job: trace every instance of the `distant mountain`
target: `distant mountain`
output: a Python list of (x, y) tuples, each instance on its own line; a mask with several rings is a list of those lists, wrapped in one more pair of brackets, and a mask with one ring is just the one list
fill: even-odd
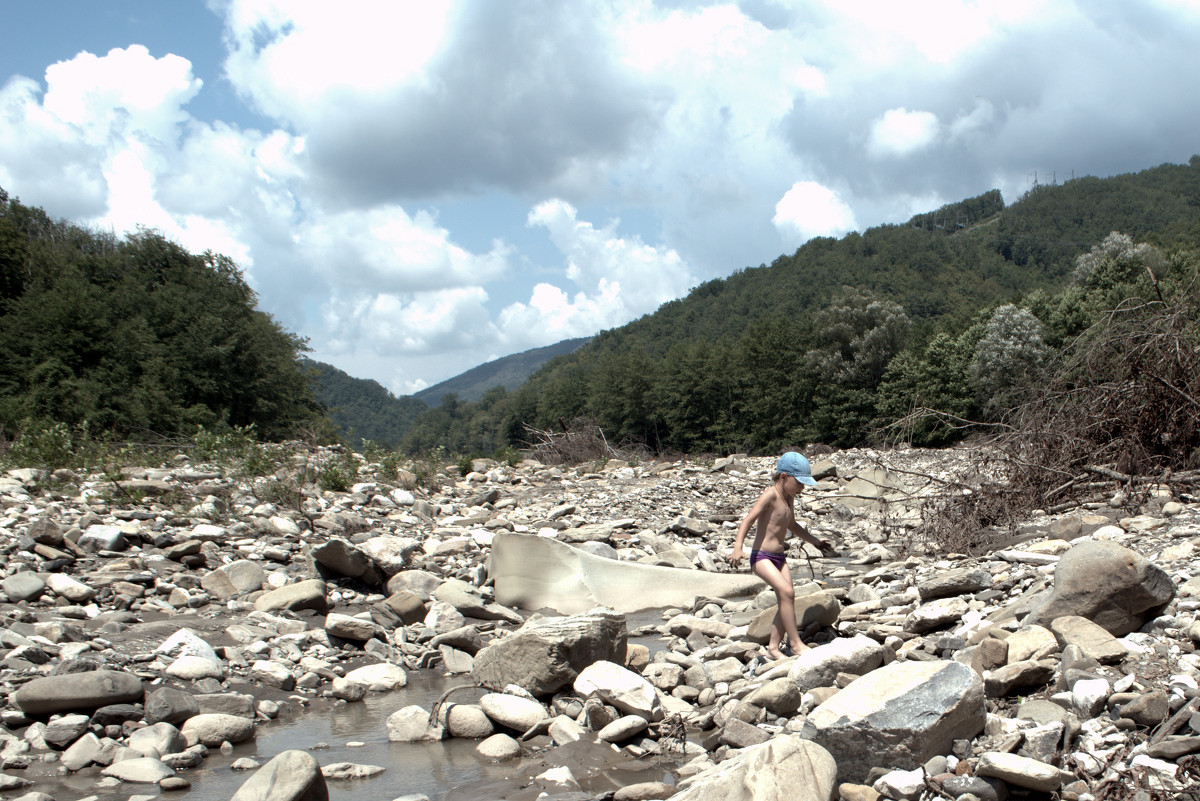
[(414, 420), (430, 408), (425, 402), (410, 396), (396, 397), (375, 380), (355, 378), (331, 365), (303, 358), (300, 365), (310, 371), (313, 392), (319, 402), (328, 408), (329, 417), (355, 447), (364, 439), (390, 447), (395, 446)]
[(590, 337), (564, 340), (555, 344), (518, 353), (488, 362), (447, 380), (415, 393), (412, 397), (420, 399), (432, 406), (440, 404), (443, 397), (449, 394), (455, 394), (460, 401), (478, 402), (487, 390), (500, 385), (507, 390), (512, 390), (523, 384), (530, 376), (554, 357), (571, 353), (590, 341)]

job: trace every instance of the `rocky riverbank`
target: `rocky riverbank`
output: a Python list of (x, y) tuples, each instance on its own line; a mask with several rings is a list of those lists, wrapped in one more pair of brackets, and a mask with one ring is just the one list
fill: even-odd
[[(584, 749), (668, 766), (671, 780), (622, 786), (618, 798), (997, 798), (1164, 798), (1196, 788), (1200, 769), (1200, 656), (1194, 653), (1200, 592), (1200, 505), (1163, 487), (1136, 510), (1125, 497), (1026, 522), (1010, 548), (976, 556), (920, 552), (905, 537), (917, 514), (911, 500), (935, 478), (970, 468), (969, 452), (843, 451), (813, 462), (819, 485), (805, 495), (803, 517), (816, 534), (837, 544), (840, 557), (824, 560), (794, 544), (790, 558), (807, 651), (774, 663), (763, 651), (775, 596), (729, 572), (723, 562), (737, 522), (768, 480), (773, 460), (752, 458), (571, 468), (477, 462), (466, 477), (449, 470), (425, 480), (358, 459), (358, 483), (343, 493), (302, 485), (292, 500), (266, 491), (267, 482), (313, 475), (326, 453), (304, 454), (272, 479), (252, 479), (180, 457), (166, 466), (128, 470), (121, 481), (63, 471), (12, 470), (0, 482), (2, 688), (0, 789), (15, 797), (52, 799), (55, 776), (94, 777), (97, 793), (128, 784), (130, 793), (187, 792), (189, 774), (210, 752), (253, 738), (274, 721), (404, 687), (412, 670), (460, 675), (462, 687), (429, 708), (398, 703), (386, 726), (391, 741), (477, 740), (480, 760), (513, 760), (513, 782), (496, 797), (590, 797)], [(348, 777), (367, 782), (386, 766), (320, 762), (320, 752), (286, 751), (257, 769), (236, 798), (322, 798)], [(666, 604), (661, 623), (630, 629), (625, 612)]]

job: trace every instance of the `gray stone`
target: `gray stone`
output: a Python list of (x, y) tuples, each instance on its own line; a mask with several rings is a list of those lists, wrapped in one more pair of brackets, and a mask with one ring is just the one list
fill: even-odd
[(728, 720), (722, 730), (720, 737), (720, 742), (733, 748), (745, 748), (767, 742), (771, 739), (770, 733), (752, 724), (733, 717)]
[(340, 762), (322, 766), (321, 773), (327, 780), (347, 780), (368, 778), (378, 775), (386, 770), (383, 766), (379, 766), (348, 762)]
[(476, 746), (476, 751), (486, 759), (501, 761), (513, 759), (519, 757), (521, 753), (521, 747), (519, 742), (507, 734), (497, 733), (484, 740)]
[(749, 800), (828, 801), (835, 797), (838, 768), (833, 756), (818, 744), (794, 735), (785, 735), (776, 737), (761, 745), (738, 752), (727, 760), (690, 777), (683, 788), (671, 798), (675, 801), (734, 801)]
[(838, 673), (848, 673), (864, 675), (879, 667), (884, 660), (884, 647), (871, 638), (864, 635), (857, 635), (851, 638), (841, 638), (801, 653), (789, 670), (788, 677), (802, 693), (818, 687), (833, 686)]
[(256, 562), (249, 560), (239, 560), (211, 571), (202, 577), (201, 585), (209, 594), (222, 600), (228, 600), (261, 589), (266, 576), (265, 570)]
[(367, 665), (348, 672), (345, 677), (347, 680), (356, 682), (366, 685), (372, 692), (383, 692), (406, 686), (407, 682), (407, 674), (400, 666), (387, 663), (379, 663), (372, 665)]
[(600, 729), (597, 733), (598, 739), (604, 742), (619, 743), (645, 731), (649, 725), (649, 721), (639, 715), (625, 715), (613, 721)]
[(253, 738), (255, 733), (255, 720), (236, 715), (218, 714), (213, 713), (207, 714), (201, 713), (186, 720), (180, 730), (189, 745), (199, 743), (208, 747), (219, 747), (222, 743), (227, 741), (235, 745)]
[(795, 714), (800, 708), (803, 698), (803, 692), (791, 678), (784, 677), (770, 681), (753, 691), (746, 699), (747, 703), (766, 709), (773, 714), (782, 717), (789, 717)]
[(165, 755), (181, 752), (187, 747), (185, 740), (179, 729), (169, 723), (161, 722), (134, 731), (129, 735), (127, 747), (143, 756), (159, 758)]
[(146, 695), (145, 704), (145, 720), (151, 724), (162, 722), (169, 723), (177, 726), (200, 711), (196, 699), (191, 693), (173, 687), (165, 686), (156, 689)]
[(80, 536), (76, 544), (79, 549), (86, 552), (93, 553), (100, 551), (120, 551), (126, 549), (127, 543), (121, 530), (118, 526), (97, 524), (88, 526)]
[(94, 758), (102, 748), (102, 744), (98, 737), (91, 732), (86, 732), (61, 754), (60, 762), (67, 770), (73, 772), (78, 771), (92, 764)]
[(407, 569), (393, 575), (388, 581), (387, 586), (388, 593), (393, 594), (403, 591), (411, 592), (418, 596), (423, 602), (429, 602), (432, 598), (434, 592), (443, 581), (440, 577), (423, 570), (413, 569)]
[(41, 518), (30, 523), (26, 533), (37, 543), (59, 549), (63, 545), (64, 533), (61, 527), (53, 521), (45, 518)]
[(256, 599), (254, 605), (256, 610), (266, 612), (295, 611), (311, 609), (323, 614), (328, 608), (327, 590), (325, 582), (319, 579), (310, 579), (297, 582), (263, 594)]
[(1069, 780), (1074, 777), (1053, 766), (1034, 759), (1010, 753), (986, 752), (980, 758), (975, 771), (977, 776), (997, 778), (1014, 785), (1042, 792), (1055, 792), (1061, 787), (1064, 779)]
[(150, 757), (139, 757), (131, 759), (127, 759), (115, 762), (102, 771), (103, 775), (116, 778), (124, 782), (133, 783), (156, 783), (164, 779), (175, 775), (175, 771), (159, 759)]
[(958, 597), (937, 599), (921, 605), (914, 610), (906, 617), (903, 627), (906, 632), (917, 633), (922, 633), (947, 626), (960, 620), (967, 612), (969, 608), (966, 600)]
[(1156, 690), (1143, 694), (1120, 707), (1119, 717), (1133, 721), (1138, 725), (1146, 728), (1157, 726), (1165, 720), (1170, 712), (1169, 699), (1166, 693), (1160, 690)]
[(486, 693), (479, 700), (480, 706), (490, 719), (500, 725), (523, 733), (536, 724), (549, 718), (545, 709), (540, 703), (527, 698), (501, 693)]
[(1051, 622), (1050, 627), (1063, 648), (1074, 644), (1085, 657), (1094, 659), (1101, 664), (1109, 664), (1119, 662), (1127, 656), (1128, 650), (1114, 636), (1101, 626), (1083, 617), (1067, 615), (1058, 617)]
[(360, 580), (371, 585), (382, 585), (385, 581), (376, 566), (375, 561), (366, 553), (344, 539), (338, 537), (334, 537), (312, 549), (311, 553), (316, 562), (335, 574)]
[(46, 584), (33, 572), (26, 571), (7, 576), (0, 585), (5, 595), (13, 602), (29, 601), (38, 598), (46, 590)]
[(602, 524), (589, 524), (577, 527), (565, 529), (558, 534), (558, 538), (562, 541), (568, 543), (601, 542), (610, 542), (614, 531), (612, 525)]
[(1052, 678), (1056, 665), (1055, 660), (1040, 660), (1015, 662), (992, 671), (984, 679), (985, 687), (988, 697), (1001, 697), (1009, 695), (1015, 691), (1031, 687), (1039, 687), (1044, 685)]
[(246, 781), (231, 797), (231, 801), (329, 801), (328, 788), (319, 763), (311, 754), (298, 750), (289, 750), (278, 754)]
[(444, 710), (444, 724), (451, 737), (470, 739), (479, 739), (489, 736), (494, 733), (494, 726), (480, 705), (474, 704), (453, 704)]
[(409, 705), (395, 711), (386, 719), (386, 726), (389, 742), (408, 742), (437, 741), (443, 739), (446, 735), (444, 728), (439, 722), (431, 724), (429, 720), (430, 712), (418, 705)]
[(572, 683), (583, 668), (600, 660), (623, 663), (626, 655), (627, 634), (625, 616), (608, 609), (596, 609), (590, 612), (563, 618), (548, 618), (531, 621), (512, 635), (493, 642), (476, 653), (471, 675), (480, 686), (501, 690), (510, 683), (520, 686), (536, 696), (549, 695)]
[(1079, 542), (1063, 554), (1056, 567), (1052, 592), (1034, 606), (1024, 623), (1048, 626), (1057, 618), (1069, 615), (1084, 617), (1118, 637), (1137, 630), (1145, 623), (1147, 616), (1171, 601), (1175, 591), (1174, 583), (1165, 571), (1143, 556), (1113, 542), (1099, 540)]
[(89, 726), (90, 719), (88, 715), (78, 714), (67, 714), (48, 722), (42, 732), (42, 738), (49, 746), (59, 749), (65, 748), (83, 734)]
[(641, 715), (651, 722), (663, 718), (662, 706), (655, 688), (643, 677), (617, 664), (601, 660), (584, 668), (573, 682), (573, 688), (580, 697), (594, 696), (624, 713)]
[[(841, 612), (841, 604), (831, 592), (818, 591), (795, 596), (794, 607), (798, 629), (802, 631), (814, 623), (820, 626), (831, 626), (836, 623)], [(746, 639), (752, 642), (763, 644), (768, 642), (777, 608), (772, 607), (762, 611), (749, 625)]]
[(325, 630), (331, 635), (342, 639), (360, 642), (365, 642), (376, 635), (376, 625), (373, 621), (338, 613), (330, 612), (325, 619)]
[(428, 611), (425, 604), (417, 594), (407, 590), (401, 590), (390, 595), (383, 603), (400, 618), (403, 625), (412, 625), (423, 620)]
[(92, 710), (111, 704), (140, 701), (143, 694), (141, 681), (134, 674), (118, 671), (92, 671), (83, 673), (70, 674), (69, 681), (62, 676), (46, 677), (31, 680), (19, 688), (11, 697), (13, 704), (27, 714), (43, 715), (72, 710)]
[(520, 615), (512, 610), (497, 604), (485, 602), (467, 583), (460, 580), (453, 579), (445, 582), (434, 591), (434, 599), (450, 605), (464, 616), (482, 620), (503, 620), (520, 625), (525, 621)]
[(992, 587), (992, 576), (990, 572), (980, 568), (947, 571), (918, 583), (917, 588), (921, 601), (929, 601), (946, 597), (977, 593)]
[(240, 693), (213, 693), (193, 696), (197, 705), (197, 714), (219, 714), (239, 716), (253, 719), (255, 715), (254, 700), (253, 696)]
[(974, 738), (984, 727), (985, 716), (983, 684), (977, 674), (959, 662), (895, 662), (858, 679), (807, 715), (801, 735), (824, 746), (836, 759), (840, 781), (861, 782), (874, 765), (886, 765), (906, 769), (916, 768), (935, 755), (949, 753), (953, 740)]

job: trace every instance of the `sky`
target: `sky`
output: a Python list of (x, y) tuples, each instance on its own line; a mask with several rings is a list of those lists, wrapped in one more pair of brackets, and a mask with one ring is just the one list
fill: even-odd
[(816, 236), (843, 236), (998, 188), (1010, 204), (1035, 184), (1185, 162), (1200, 149), (1200, 0), (855, 0), (688, 2), (681, 0), (108, 0), (3, 0), (0, 36), (0, 188), (53, 216), (118, 234), (150, 227), (196, 253), (211, 250), (233, 257), (258, 295), (258, 306), (308, 342), (312, 357), (407, 395), (498, 357), (623, 325), (712, 278), (770, 262)]

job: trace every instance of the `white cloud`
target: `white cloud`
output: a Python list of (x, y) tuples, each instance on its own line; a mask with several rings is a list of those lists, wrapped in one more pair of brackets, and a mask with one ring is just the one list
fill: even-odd
[(384, 357), (405, 354), (424, 355), (483, 345), (495, 338), (494, 328), (487, 322), (486, 302), (487, 294), (481, 287), (463, 287), (404, 296), (393, 293), (336, 295), (327, 302), (322, 310), (326, 326), (331, 335), (329, 347), (332, 351), (365, 350)]
[(927, 111), (910, 111), (904, 108), (895, 108), (887, 111), (872, 124), (867, 147), (868, 153), (877, 158), (892, 156), (905, 156), (928, 147), (934, 142), (939, 132), (939, 124), (937, 116)]
[(427, 211), (411, 215), (401, 207), (389, 204), (366, 210), (315, 215), (296, 237), (300, 251), (334, 282), (357, 285), (378, 292), (412, 292), (482, 284), (500, 277), (506, 269), (510, 248), (498, 240), (487, 254), (474, 254), (452, 242), (448, 231), (438, 226), (435, 219)]
[(857, 228), (853, 210), (832, 190), (814, 181), (802, 181), (794, 184), (777, 203), (772, 221), (785, 241), (794, 247), (816, 236), (840, 236)]
[(174, 54), (155, 59), (143, 45), (132, 45), (125, 49), (115, 48), (102, 57), (83, 51), (70, 60), (50, 65), (46, 70), (47, 90), (43, 100), (44, 109), (64, 122), (77, 127), (86, 141), (97, 144), (104, 143), (110, 136), (140, 136), (170, 142), (177, 136), (179, 124), (188, 118), (182, 107), (200, 91), (202, 82), (192, 75), (190, 62)]
[(319, 125), (328, 114), (384, 97), (405, 85), (428, 83), (428, 63), (443, 48), (451, 10), (450, 0), (424, 0), (418, 3), (369, 0), (346, 0), (337, 4), (312, 0), (235, 0), (229, 3), (226, 21), (231, 48), (226, 67), (229, 77), (266, 115), (306, 128)]

